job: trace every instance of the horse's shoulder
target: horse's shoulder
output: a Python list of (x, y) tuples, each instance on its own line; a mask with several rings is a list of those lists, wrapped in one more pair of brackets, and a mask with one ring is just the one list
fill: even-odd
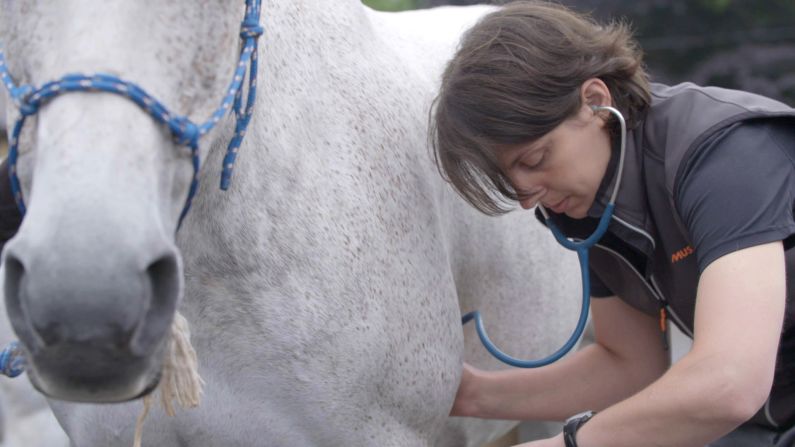
[(478, 19), (489, 12), (494, 10), (494, 6), (479, 5), (475, 6), (457, 7), (452, 6), (392, 13), (369, 11), (368, 17), (379, 41), (396, 53), (404, 64), (417, 67), (424, 72), (435, 75), (441, 71), (441, 67), (451, 58), (461, 36), (466, 30), (476, 23)]

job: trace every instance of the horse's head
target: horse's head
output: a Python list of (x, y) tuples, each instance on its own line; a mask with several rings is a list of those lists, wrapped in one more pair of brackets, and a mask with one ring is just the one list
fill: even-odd
[[(21, 228), (4, 250), (6, 307), (14, 328), (27, 349), (29, 378), (40, 391), (59, 399), (100, 402), (128, 400), (149, 391), (157, 384), (166, 337), (183, 289), (181, 258), (173, 238), (194, 175), (190, 149), (177, 143), (166, 126), (158, 123), (137, 104), (121, 95), (103, 92), (67, 92), (43, 103), (36, 114), (28, 117), (19, 140), (18, 176), (27, 211)], [(239, 26), (245, 4), (223, 0), (192, 2), (74, 0), (61, 2), (31, 1), (4, 1), (0, 7), (0, 35), (10, 76), (17, 85), (41, 86), (71, 73), (107, 73), (135, 83), (173, 111), (200, 123), (217, 107), (225, 93), (237, 60)], [(8, 120), (10, 127), (20, 112), (10, 103)], [(203, 138), (199, 154), (203, 156), (212, 142)]]

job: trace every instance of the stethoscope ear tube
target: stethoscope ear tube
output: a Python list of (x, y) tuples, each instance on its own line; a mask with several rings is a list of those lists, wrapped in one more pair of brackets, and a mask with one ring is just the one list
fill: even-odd
[(547, 357), (536, 360), (520, 360), (509, 355), (500, 350), (489, 338), (479, 311), (475, 311), (468, 313), (462, 317), (462, 325), (475, 319), (477, 332), (484, 346), (494, 357), (511, 366), (526, 368), (534, 368), (550, 364), (560, 359), (572, 349), (580, 338), (586, 325), (590, 303), (590, 281), (588, 257), (588, 251), (599, 241), (606, 231), (614, 212), (615, 202), (623, 173), (626, 139), (626, 124), (622, 115), (616, 108), (605, 106), (591, 106), (594, 111), (605, 110), (609, 111), (618, 119), (621, 129), (621, 135), (619, 161), (615, 185), (609, 201), (594, 232), (585, 240), (577, 241), (568, 239), (556, 226), (542, 205), (538, 206), (545, 218), (546, 223), (556, 239), (562, 246), (577, 253), (581, 271), (582, 285), (582, 306), (577, 324), (574, 331), (568, 340), (559, 350)]

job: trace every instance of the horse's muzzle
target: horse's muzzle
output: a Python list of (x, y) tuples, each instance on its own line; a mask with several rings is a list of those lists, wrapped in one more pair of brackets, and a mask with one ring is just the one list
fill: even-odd
[(133, 267), (135, 263), (125, 261), (120, 252), (86, 263), (91, 257), (81, 256), (70, 261), (68, 256), (52, 255), (36, 256), (36, 250), (22, 250), (19, 245), (10, 244), (6, 251), (5, 266), (5, 296), (8, 315), (27, 352), (27, 369), (32, 383), (45, 394), (56, 399), (89, 402), (115, 402), (133, 399), (151, 390), (157, 383), (162, 363), (162, 356), (182, 287), (180, 261), (176, 250), (156, 250), (157, 256), (143, 269)]
[(145, 357), (133, 357), (117, 351), (80, 345), (62, 344), (53, 348), (40, 350), (38, 354), (32, 354), (28, 357), (26, 371), (33, 386), (47, 396), (59, 400), (95, 403), (110, 403), (131, 400), (147, 394), (157, 386), (160, 376), (162, 354)]

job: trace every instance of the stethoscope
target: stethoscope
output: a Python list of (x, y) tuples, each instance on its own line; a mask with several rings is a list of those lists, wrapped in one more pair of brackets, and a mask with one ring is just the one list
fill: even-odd
[(501, 361), (512, 366), (526, 368), (534, 368), (547, 365), (560, 359), (573, 348), (581, 336), (586, 324), (590, 302), (590, 278), (588, 264), (588, 252), (603, 236), (613, 215), (616, 197), (619, 190), (622, 177), (625, 157), (626, 135), (626, 124), (623, 116), (617, 109), (607, 106), (590, 106), (593, 111), (607, 110), (619, 120), (621, 133), (620, 144), (620, 149), (616, 181), (609, 201), (594, 232), (584, 240), (576, 241), (568, 238), (555, 226), (542, 204), (538, 206), (546, 221), (548, 227), (558, 242), (567, 249), (577, 252), (581, 270), (582, 286), (582, 307), (577, 325), (573, 333), (565, 344), (556, 352), (545, 358), (534, 360), (521, 360), (504, 353), (488, 337), (479, 310), (468, 313), (462, 317), (462, 325), (475, 319), (477, 332), (485, 348), (494, 356)]

